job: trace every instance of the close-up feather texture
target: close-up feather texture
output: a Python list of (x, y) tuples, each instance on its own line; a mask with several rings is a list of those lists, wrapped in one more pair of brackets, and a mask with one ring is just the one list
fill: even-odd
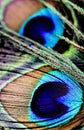
[(0, 130), (47, 130), (84, 130), (84, 23), (84, 0), (0, 0)]

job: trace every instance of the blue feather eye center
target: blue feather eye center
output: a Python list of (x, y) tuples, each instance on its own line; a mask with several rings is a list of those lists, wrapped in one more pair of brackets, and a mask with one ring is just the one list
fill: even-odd
[(49, 18), (44, 16), (39, 16), (37, 17), (36, 17), (30, 20), (26, 25), (24, 29), (24, 36), (28, 37), (42, 44), (46, 43), (45, 42), (44, 36), (46, 32), (47, 33), (50, 32), (54, 30), (54, 25), (53, 21)]
[(40, 86), (39, 87), (35, 92), (31, 103), (31, 108), (33, 112), (37, 115), (41, 117), (48, 118), (53, 118), (58, 117), (62, 115), (67, 112), (68, 108), (67, 106), (62, 103), (61, 103), (56, 99), (59, 97), (64, 95), (68, 93), (68, 89), (66, 85), (60, 82), (49, 82), (45, 83)]
[(25, 21), (24, 22), (21, 27), (19, 31), (20, 34), (29, 38), (44, 45), (45, 46), (50, 48), (54, 48), (60, 39), (60, 38), (55, 35), (57, 34), (61, 36), (63, 35), (64, 31), (64, 23), (57, 14), (52, 11), (51, 9), (47, 8), (43, 8), (41, 9), (31, 16)]

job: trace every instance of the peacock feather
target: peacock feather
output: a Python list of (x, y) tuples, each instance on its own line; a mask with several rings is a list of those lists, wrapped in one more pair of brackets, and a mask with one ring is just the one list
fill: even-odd
[(83, 23), (84, 19), (84, 4), (83, 0), (74, 1), (70, 0), (5, 0), (0, 0), (0, 130), (15, 130), (19, 129), (28, 130), (47, 130), (45, 129), (54, 130), (84, 130), (84, 44), (83, 46), (84, 38), (84, 27)]

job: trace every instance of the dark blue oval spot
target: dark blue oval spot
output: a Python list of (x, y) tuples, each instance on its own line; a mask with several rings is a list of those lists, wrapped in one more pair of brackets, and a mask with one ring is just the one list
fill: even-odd
[(54, 24), (52, 20), (52, 19), (49, 18), (44, 16), (37, 16), (39, 17), (35, 17), (30, 20), (26, 25), (24, 29), (24, 36), (25, 36), (34, 40), (42, 44), (44, 44), (45, 41), (44, 38), (43, 34), (47, 32), (49, 32), (53, 30), (54, 28)]
[(34, 93), (31, 104), (31, 108), (34, 113), (38, 116), (46, 118), (50, 118), (59, 117), (66, 113), (68, 109), (69, 108), (62, 103), (57, 100), (57, 98), (60, 98), (58, 97), (63, 96), (67, 94), (68, 93), (68, 89), (66, 85), (60, 82), (48, 82), (46, 83), (45, 83), (38, 87)]

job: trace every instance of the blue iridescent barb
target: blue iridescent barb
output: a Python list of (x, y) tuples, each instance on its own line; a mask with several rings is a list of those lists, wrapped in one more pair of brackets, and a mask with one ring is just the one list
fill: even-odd
[[(62, 72), (55, 70), (48, 72), (48, 74), (44, 74), (39, 81), (36, 86), (32, 94), (32, 96), (29, 105), (30, 106), (28, 110), (28, 117), (29, 117), (31, 121), (36, 121), (40, 126), (44, 126), (48, 128), (50, 128), (65, 124), (69, 122), (72, 118), (74, 118), (80, 110), (81, 107), (83, 102), (82, 100), (83, 96), (83, 93), (81, 87), (75, 79), (72, 79), (72, 77)], [(75, 91), (75, 95), (74, 93)]]

